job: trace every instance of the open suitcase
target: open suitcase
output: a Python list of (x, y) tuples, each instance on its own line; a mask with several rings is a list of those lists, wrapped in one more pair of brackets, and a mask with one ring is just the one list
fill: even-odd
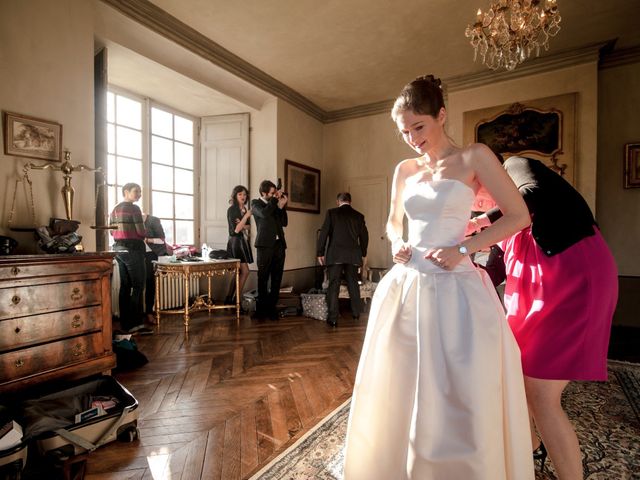
[[(23, 412), (25, 424), (25, 439), (34, 441), (40, 454), (56, 460), (63, 460), (72, 456), (92, 451), (99, 447), (117, 439), (130, 442), (139, 437), (137, 426), (138, 418), (138, 403), (131, 393), (111, 376), (100, 377), (87, 379), (68, 388), (41, 397), (37, 399), (24, 402)], [(91, 406), (88, 399), (110, 397), (117, 399), (116, 405), (106, 410), (106, 414), (75, 422), (75, 416), (85, 411)]]
[(26, 464), (28, 447), (26, 442), (22, 442), (22, 443), (9, 449), (0, 451), (0, 479), (7, 479), (16, 480), (20, 479), (22, 470)]

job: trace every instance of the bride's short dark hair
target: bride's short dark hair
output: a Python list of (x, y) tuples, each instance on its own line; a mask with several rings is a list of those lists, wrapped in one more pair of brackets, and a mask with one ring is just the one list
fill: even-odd
[(417, 114), (429, 115), (433, 117), (437, 116), (441, 108), (444, 107), (444, 102), (441, 84), (441, 80), (430, 74), (425, 76), (421, 76), (404, 86), (400, 94), (395, 101), (391, 114), (393, 120), (396, 121), (398, 114), (404, 111), (411, 111)]

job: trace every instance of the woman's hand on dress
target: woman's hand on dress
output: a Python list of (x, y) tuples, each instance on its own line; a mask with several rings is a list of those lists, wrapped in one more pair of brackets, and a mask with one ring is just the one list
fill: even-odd
[(430, 261), (435, 265), (445, 270), (452, 270), (462, 260), (463, 256), (459, 251), (457, 245), (452, 247), (440, 247), (428, 250), (424, 256), (425, 259)]
[(401, 241), (397, 241), (392, 244), (392, 248), (393, 262), (395, 263), (406, 264), (411, 258), (412, 254), (412, 250), (410, 245)]
[(249, 208), (248, 207), (244, 216), (248, 219), (252, 214), (252, 210)]

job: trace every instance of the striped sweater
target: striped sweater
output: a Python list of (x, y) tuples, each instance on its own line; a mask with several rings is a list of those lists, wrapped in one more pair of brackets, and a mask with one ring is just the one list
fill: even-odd
[(117, 226), (117, 230), (112, 230), (112, 235), (115, 240), (139, 240), (144, 241), (146, 234), (143, 220), (142, 213), (139, 207), (130, 202), (124, 201), (115, 206), (110, 216), (110, 226)]

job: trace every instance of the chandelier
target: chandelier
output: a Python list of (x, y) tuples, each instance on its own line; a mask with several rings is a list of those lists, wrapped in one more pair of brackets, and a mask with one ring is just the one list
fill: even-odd
[(474, 61), (476, 61), (479, 53), (484, 64), (493, 71), (502, 68), (510, 71), (529, 57), (534, 50), (537, 57), (542, 46), (547, 51), (549, 47), (549, 38), (554, 36), (559, 32), (561, 17), (555, 0), (496, 0), (484, 14), (479, 8), (475, 24), (467, 26), (465, 34), (474, 50)]

